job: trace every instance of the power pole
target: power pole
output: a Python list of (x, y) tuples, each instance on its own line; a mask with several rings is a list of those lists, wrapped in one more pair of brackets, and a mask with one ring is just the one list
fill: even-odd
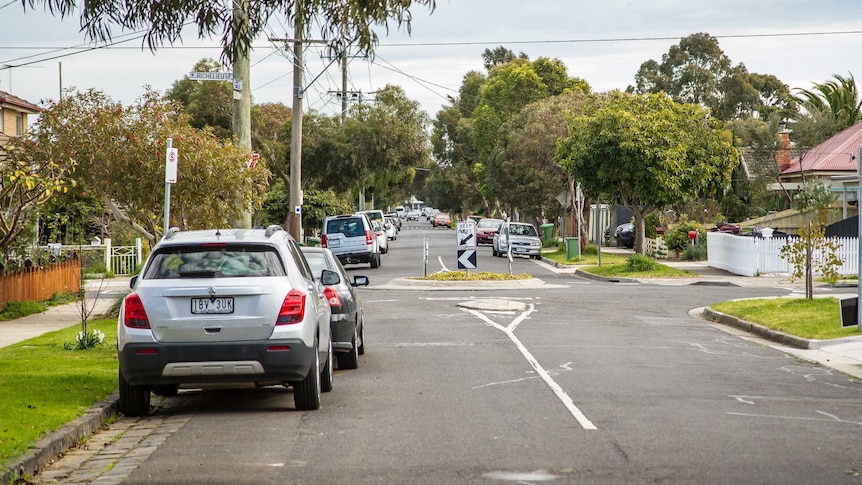
[[(251, 151), (250, 113), (251, 107), (250, 82), (250, 66), (249, 51), (251, 39), (247, 41), (246, 46), (235, 50), (232, 69), (234, 78), (233, 93), (233, 109), (232, 128), (233, 140), (236, 146), (246, 148)], [(249, 31), (249, 22), (247, 8), (249, 0), (233, 0), (233, 21), (234, 35), (247, 35)], [(250, 210), (244, 207), (241, 200), (238, 202), (240, 214), (231, 224), (234, 228), (250, 228), (252, 223)]]
[(302, 227), (301, 210), (302, 202), (301, 197), (301, 148), (303, 115), (302, 117), (303, 75), (302, 28), (302, 1), (296, 1), (295, 27), (293, 43), (293, 89), (294, 93), (292, 108), (292, 135), (290, 155), (290, 181), (289, 194), (292, 210), (288, 215), (288, 232), (296, 241), (301, 242)]

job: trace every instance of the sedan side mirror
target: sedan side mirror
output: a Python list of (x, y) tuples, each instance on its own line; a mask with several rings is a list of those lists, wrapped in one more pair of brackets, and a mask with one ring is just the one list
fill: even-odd
[(135, 275), (131, 277), (130, 282), (130, 288), (133, 289), (135, 288), (135, 285), (138, 279), (138, 275)]
[(359, 276), (354, 276), (354, 280), (352, 284), (352, 286), (356, 287), (357, 286), (367, 286), (369, 283), (369, 279), (367, 276), (361, 275), (357, 275)]
[(321, 277), (321, 284), (325, 286), (329, 286), (338, 284), (341, 282), (339, 274), (336, 271), (326, 270), (322, 270)]

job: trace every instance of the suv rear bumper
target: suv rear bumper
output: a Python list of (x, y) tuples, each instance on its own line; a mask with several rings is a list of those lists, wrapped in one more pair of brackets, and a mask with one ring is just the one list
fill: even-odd
[(275, 382), (282, 383), (302, 380), (308, 373), (314, 361), (316, 349), (307, 346), (299, 339), (194, 344), (190, 343), (173, 344), (129, 343), (118, 353), (120, 370), (128, 383), (132, 385), (150, 385), (196, 383), (234, 383)]
[(335, 255), (343, 265), (344, 264), (370, 263), (373, 260), (375, 253), (371, 252), (361, 252), (357, 253), (349, 253), (335, 254)]

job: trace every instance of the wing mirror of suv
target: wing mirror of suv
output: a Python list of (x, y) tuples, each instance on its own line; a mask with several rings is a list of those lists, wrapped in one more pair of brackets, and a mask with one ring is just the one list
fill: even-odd
[(369, 283), (369, 279), (367, 276), (361, 275), (357, 275), (359, 276), (354, 276), (354, 280), (352, 284), (352, 286), (356, 287), (359, 286), (367, 286)]
[(135, 285), (138, 279), (138, 275), (134, 275), (130, 280), (130, 288), (133, 289), (135, 288)]
[(329, 270), (323, 270), (321, 274), (321, 284), (325, 286), (329, 286), (338, 284), (341, 282), (339, 274), (337, 272)]

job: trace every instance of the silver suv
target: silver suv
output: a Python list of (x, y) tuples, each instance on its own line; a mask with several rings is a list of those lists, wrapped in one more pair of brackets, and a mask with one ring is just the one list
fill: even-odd
[(364, 213), (353, 213), (327, 217), (324, 222), (321, 237), (321, 246), (330, 249), (343, 265), (361, 263), (369, 263), (371, 268), (379, 268), (381, 261), (381, 248), (368, 215)]
[(118, 319), (119, 410), (127, 416), (141, 416), (149, 411), (151, 391), (161, 395), (175, 395), (180, 387), (216, 383), (252, 383), (259, 386), (276, 385), (292, 386), (296, 409), (311, 410), (320, 408), (320, 393), (332, 389), (332, 347), (330, 327), (330, 308), (324, 296), (324, 288), (318, 284), (297, 244), (279, 225), (265, 229), (218, 229), (181, 232), (174, 228), (153, 249), (140, 274), (132, 279), (132, 293), (125, 297)]

